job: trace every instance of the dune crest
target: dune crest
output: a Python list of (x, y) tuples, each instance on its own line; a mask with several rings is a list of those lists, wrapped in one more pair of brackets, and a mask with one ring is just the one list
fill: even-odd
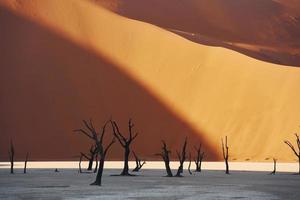
[[(206, 44), (228, 48), (258, 59), (270, 62), (285, 65), (300, 66), (300, 3), (296, 0), (279, 0), (275, 1), (265, 0), (243, 0), (239, 1), (233, 0), (190, 0), (180, 1), (166, 0), (162, 1), (158, 0), (141, 1), (137, 0), (128, 0), (124, 1), (120, 0), (109, 1), (105, 0), (91, 0), (108, 9), (123, 16), (153, 24), (174, 32), (188, 39), (201, 44)], [(107, 2), (114, 2), (116, 6), (113, 8), (109, 7)], [(242, 46), (238, 44), (247, 44)]]

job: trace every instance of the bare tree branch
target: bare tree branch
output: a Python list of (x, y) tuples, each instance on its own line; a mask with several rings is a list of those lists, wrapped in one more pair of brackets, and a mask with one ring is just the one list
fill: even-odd
[(85, 130), (81, 129), (72, 130), (75, 132), (81, 132), (82, 133), (91, 139), (94, 140), (94, 137), (87, 133)]

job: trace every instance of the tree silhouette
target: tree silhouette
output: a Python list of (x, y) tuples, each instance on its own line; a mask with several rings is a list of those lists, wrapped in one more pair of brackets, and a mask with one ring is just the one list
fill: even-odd
[(82, 173), (82, 170), (81, 165), (83, 156), (84, 155), (80, 154), (79, 159), (79, 173)]
[(295, 133), (297, 146), (298, 148), (298, 153), (295, 148), (292, 144), (292, 143), (287, 140), (284, 141), (284, 143), (288, 145), (297, 157), (298, 158), (299, 168), (298, 174), (300, 175), (300, 141), (299, 137), (297, 133)]
[(90, 171), (92, 170), (93, 163), (95, 158), (97, 154), (97, 147), (96, 145), (92, 145), (89, 150), (89, 155), (87, 155), (81, 152), (81, 155), (86, 158), (89, 162), (87, 170)]
[(11, 139), (9, 153), (10, 164), (11, 162), (10, 173), (13, 174), (14, 172), (14, 158), (15, 152), (12, 140)]
[(29, 154), (27, 151), (25, 160), (24, 165), (24, 171), (23, 171), (25, 175), (27, 171), (27, 164), (29, 156)]
[(113, 133), (114, 135), (118, 140), (121, 145), (124, 149), (124, 165), (123, 170), (120, 175), (123, 176), (128, 176), (132, 175), (129, 172), (129, 166), (128, 164), (130, 152), (130, 146), (132, 142), (138, 135), (138, 133), (134, 133), (133, 135), (133, 130), (134, 124), (133, 124), (131, 119), (129, 119), (128, 125), (129, 137), (127, 138), (121, 133), (117, 124), (115, 121), (110, 120), (111, 124), (113, 128)]
[(172, 170), (171, 172), (170, 166), (170, 162), (169, 155), (171, 152), (172, 151), (168, 150), (166, 143), (163, 139), (162, 141), (162, 152), (160, 153), (155, 154), (155, 155), (160, 156), (161, 156), (165, 164), (166, 171), (167, 173), (167, 177), (173, 177)]
[(189, 153), (189, 160), (188, 171), (190, 175), (192, 175), (191, 168), (190, 170), (192, 160), (191, 157), (191, 153)]
[(96, 173), (98, 169), (98, 161), (99, 163), (98, 158), (98, 154), (96, 154), (95, 159), (96, 165), (94, 169), (94, 173)]
[(113, 138), (109, 144), (105, 147), (104, 148), (103, 141), (106, 129), (108, 122), (105, 123), (102, 128), (101, 133), (102, 134), (97, 133), (97, 132), (93, 125), (92, 120), (88, 120), (90, 121), (88, 122), (84, 120), (83, 121), (85, 128), (83, 129), (78, 129), (73, 131), (81, 133), (83, 134), (89, 138), (94, 141), (95, 145), (96, 146), (98, 151), (97, 151), (100, 158), (100, 162), (99, 166), (98, 171), (95, 182), (94, 182), (90, 185), (96, 185), (101, 186), (102, 182), (102, 177), (104, 166), (105, 159), (108, 151), (112, 145), (115, 141), (115, 137), (113, 137)]
[(226, 168), (226, 174), (229, 174), (229, 167), (228, 160), (229, 156), (228, 149), (229, 149), (227, 141), (227, 136), (225, 136), (225, 146), (222, 138), (221, 142), (222, 140), (222, 147), (223, 157), (225, 162)]
[(273, 162), (274, 166), (273, 171), (269, 174), (275, 175), (276, 173), (276, 169), (277, 159), (273, 158)]
[(138, 157), (134, 151), (133, 150), (133, 154), (135, 158), (136, 166), (132, 171), (134, 172), (138, 172), (143, 166), (146, 162), (144, 161), (142, 162)]
[(202, 153), (201, 150), (202, 147), (201, 142), (198, 148), (196, 147), (194, 147), (195, 151), (196, 151), (197, 155), (195, 160), (196, 168), (195, 172), (201, 172), (202, 162), (205, 154), (204, 150)]
[(181, 175), (183, 172), (183, 165), (186, 159), (186, 150), (187, 142), (187, 138), (185, 138), (185, 140), (182, 150), (181, 155), (177, 150), (177, 156), (179, 160), (180, 164), (177, 171), (176, 175), (177, 177), (181, 177), (183, 175)]

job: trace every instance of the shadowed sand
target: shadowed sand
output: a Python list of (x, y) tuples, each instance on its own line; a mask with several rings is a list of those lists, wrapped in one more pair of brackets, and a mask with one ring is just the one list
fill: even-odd
[[(91, 117), (99, 129), (112, 115), (121, 125), (121, 131), (127, 132), (128, 117), (132, 117), (135, 124), (135, 130), (140, 133), (132, 147), (141, 156), (154, 160), (159, 158), (153, 155), (160, 151), (161, 139), (165, 139), (173, 150), (180, 148), (182, 141), (186, 135), (194, 146), (201, 141), (206, 145), (206, 149), (209, 159), (213, 160), (219, 158), (203, 137), (172, 111), (164, 106), (159, 100), (124, 72), (102, 57), (69, 41), (46, 28), (15, 15), (4, 8), (0, 8), (1, 13), (0, 20), (2, 26), (0, 42), (5, 48), (1, 48), (1, 73), (0, 87), (2, 99), (1, 105), (1, 126), (2, 130), (0, 144), (2, 160), (7, 160), (6, 155), (10, 139), (13, 139), (17, 160), (22, 159), (26, 152), (30, 152), (31, 159), (38, 160), (76, 160), (79, 153), (87, 151), (90, 141), (84, 136), (71, 131), (82, 127), (82, 120)], [(110, 159), (121, 159), (123, 155), (123, 149), (116, 143), (109, 154)], [(111, 129), (107, 129), (107, 139), (112, 137)]]

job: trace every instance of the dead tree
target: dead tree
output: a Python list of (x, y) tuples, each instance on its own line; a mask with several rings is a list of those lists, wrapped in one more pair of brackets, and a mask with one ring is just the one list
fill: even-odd
[(177, 150), (177, 156), (179, 160), (180, 164), (178, 168), (177, 172), (175, 176), (177, 177), (181, 177), (183, 175), (181, 175), (183, 172), (183, 165), (186, 159), (186, 150), (187, 142), (187, 138), (185, 138), (185, 140), (182, 150), (181, 155)]
[(142, 162), (135, 153), (133, 150), (133, 154), (135, 158), (136, 166), (132, 171), (135, 172), (139, 172), (139, 171), (143, 166), (146, 162), (144, 161)]
[(103, 143), (104, 141), (103, 140), (108, 122), (106, 122), (102, 128), (102, 130), (101, 134), (98, 133), (94, 127), (94, 126), (91, 120), (88, 122), (84, 120), (83, 121), (85, 128), (81, 129), (73, 130), (76, 132), (82, 133), (83, 134), (89, 138), (94, 141), (95, 145), (96, 146), (98, 151), (97, 151), (100, 158), (100, 163), (98, 169), (98, 171), (95, 182), (90, 185), (96, 185), (101, 186), (102, 181), (102, 177), (105, 159), (108, 151), (112, 145), (115, 141), (115, 138), (113, 138), (109, 144), (105, 147), (104, 147)]
[(89, 155), (87, 155), (81, 152), (81, 153), (89, 162), (87, 170), (90, 171), (92, 170), (93, 164), (95, 157), (97, 154), (97, 147), (96, 145), (92, 145), (90, 148), (89, 153)]
[(79, 161), (79, 173), (82, 173), (81, 163), (82, 161), (83, 156), (84, 155), (80, 154)]
[(198, 148), (194, 147), (195, 151), (196, 151), (197, 155), (195, 160), (196, 168), (195, 172), (201, 172), (202, 168), (200, 167), (202, 167), (202, 163), (205, 153), (206, 152), (201, 152), (202, 145), (200, 144)]
[(294, 146), (293, 146), (291, 142), (287, 141), (289, 140), (284, 141), (284, 143), (288, 145), (297, 157), (298, 158), (299, 168), (298, 174), (300, 175), (300, 140), (298, 135), (297, 133), (295, 134), (296, 138), (297, 148), (298, 146), (297, 152), (296, 150)]
[(276, 169), (277, 159), (273, 158), (274, 167), (272, 172), (269, 174), (275, 175), (276, 171)]
[(24, 165), (24, 174), (26, 174), (27, 170), (27, 164), (29, 156), (29, 153), (27, 152)]
[(170, 162), (169, 155), (171, 152), (172, 151), (168, 150), (166, 143), (163, 139), (162, 142), (162, 152), (160, 153), (155, 154), (155, 155), (160, 156), (161, 156), (165, 164), (166, 171), (167, 173), (167, 177), (173, 177), (173, 176), (170, 166)]
[(10, 164), (11, 162), (10, 173), (13, 174), (14, 172), (14, 158), (15, 152), (12, 140), (11, 139), (9, 153)]
[(96, 165), (94, 169), (94, 173), (96, 173), (98, 168), (98, 161), (99, 163), (98, 158), (98, 154), (96, 154), (95, 159)]
[(114, 136), (116, 137), (121, 145), (124, 149), (124, 165), (123, 170), (120, 175), (123, 176), (128, 176), (132, 175), (129, 172), (129, 166), (128, 164), (130, 152), (130, 146), (132, 142), (138, 135), (138, 133), (133, 134), (133, 129), (134, 125), (131, 120), (130, 118), (128, 124), (129, 137), (127, 138), (121, 133), (117, 124), (115, 121), (110, 120), (111, 124), (112, 124)]
[(225, 162), (226, 168), (226, 174), (229, 174), (229, 167), (228, 160), (229, 156), (228, 149), (229, 149), (227, 141), (227, 136), (225, 136), (225, 146), (222, 138), (222, 147), (223, 157)]
[(191, 159), (191, 153), (189, 153), (189, 160), (188, 171), (190, 175), (192, 175), (191, 168), (190, 170), (192, 160)]

